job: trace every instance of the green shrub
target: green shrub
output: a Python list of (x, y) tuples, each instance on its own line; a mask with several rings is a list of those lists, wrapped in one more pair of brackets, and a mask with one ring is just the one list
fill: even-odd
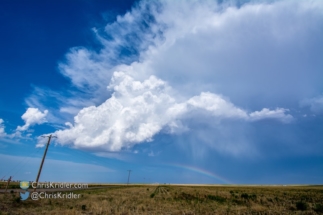
[(188, 193), (183, 192), (182, 191), (181, 196), (180, 198), (184, 200), (190, 201), (191, 200), (195, 200), (196, 198), (196, 197)]
[(240, 205), (244, 205), (245, 204), (242, 200), (234, 199), (231, 201), (235, 204)]
[(14, 202), (19, 203), (21, 202), (21, 200), (20, 196), (15, 198), (14, 197)]
[(323, 204), (315, 204), (314, 208), (312, 209), (316, 212), (321, 212), (322, 214), (323, 210)]
[(211, 200), (216, 201), (220, 203), (222, 203), (226, 201), (226, 198), (220, 196), (208, 195), (207, 198)]
[(241, 193), (241, 198), (245, 199), (249, 199), (249, 195), (247, 193), (243, 193), (242, 195)]
[(255, 201), (257, 199), (257, 195), (255, 194), (251, 194), (253, 195), (249, 195), (249, 198)]
[(302, 202), (297, 202), (296, 205), (297, 210), (303, 210), (301, 211), (306, 210), (307, 210), (307, 204), (306, 203), (301, 201)]

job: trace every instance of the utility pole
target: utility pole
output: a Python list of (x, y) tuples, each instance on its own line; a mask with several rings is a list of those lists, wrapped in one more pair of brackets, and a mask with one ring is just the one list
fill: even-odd
[(129, 182), (131, 170), (128, 170), (129, 174), (128, 172), (128, 178), (127, 185), (129, 185)]
[(5, 190), (5, 194), (7, 191), (7, 189), (12, 178), (12, 176), (10, 176), (7, 182), (6, 189)]
[[(48, 135), (50, 136), (41, 136), (44, 137), (48, 137), (48, 140), (45, 151), (44, 152), (44, 153), (40, 166), (37, 176), (36, 181), (36, 186), (38, 186), (38, 183), (39, 179), (42, 169), (43, 165), (47, 152), (49, 144), (50, 144), (51, 138), (56, 138), (56, 136)], [(34, 193), (36, 190), (36, 188), (34, 188)]]

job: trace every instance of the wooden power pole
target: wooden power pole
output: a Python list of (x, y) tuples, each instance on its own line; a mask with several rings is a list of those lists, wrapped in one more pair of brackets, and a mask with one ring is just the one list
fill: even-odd
[[(42, 136), (44, 137), (48, 137), (48, 140), (45, 151), (44, 152), (44, 153), (40, 166), (37, 176), (36, 181), (36, 187), (38, 184), (39, 179), (42, 169), (43, 165), (47, 152), (51, 139), (52, 138), (56, 138), (56, 136), (48, 135), (50, 136)], [(36, 188), (34, 188), (34, 191), (36, 191)]]
[(7, 182), (6, 189), (5, 190), (5, 194), (7, 191), (8, 186), (9, 187), (10, 182), (12, 178), (12, 176), (10, 176)]

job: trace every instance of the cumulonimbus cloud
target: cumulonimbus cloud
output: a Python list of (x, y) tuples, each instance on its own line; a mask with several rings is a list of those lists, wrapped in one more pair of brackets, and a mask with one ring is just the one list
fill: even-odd
[[(189, 117), (199, 117), (200, 113), (208, 115), (210, 121), (226, 119), (241, 120), (249, 123), (265, 119), (272, 119), (285, 123), (291, 122), (293, 117), (288, 111), (290, 103), (297, 102), (301, 99), (319, 93), (322, 77), (318, 61), (322, 50), (315, 48), (323, 42), (319, 39), (323, 34), (323, 29), (317, 27), (323, 24), (322, 13), (323, 3), (318, 0), (310, 1), (266, 1), (246, 3), (240, 7), (233, 4), (219, 4), (209, 1), (143, 1), (123, 16), (119, 16), (114, 23), (110, 23), (104, 28), (95, 30), (103, 48), (98, 51), (81, 48), (74, 48), (67, 54), (66, 62), (61, 62), (59, 67), (62, 74), (71, 79), (73, 86), (81, 90), (83, 94), (68, 99), (60, 108), (61, 112), (70, 113), (74, 118), (74, 123), (67, 123), (71, 127), (55, 131), (59, 144), (71, 144), (77, 147), (103, 149), (109, 151), (118, 151), (140, 143), (152, 140), (155, 135), (162, 131), (174, 133), (189, 129), (184, 122)], [(125, 49), (133, 52), (126, 56), (119, 55)], [(87, 102), (81, 100), (85, 94), (88, 98)]]

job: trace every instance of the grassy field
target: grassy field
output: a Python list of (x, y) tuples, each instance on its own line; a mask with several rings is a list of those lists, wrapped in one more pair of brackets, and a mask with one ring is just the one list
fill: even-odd
[[(75, 214), (119, 214), (117, 215), (144, 214), (150, 215), (157, 214), (176, 214), (180, 215), (185, 214), (323, 214), (323, 186), (199, 186), (159, 185), (106, 185), (98, 188), (90, 187), (88, 190), (64, 191), (60, 193), (69, 193), (80, 194), (80, 199), (49, 199), (31, 200), (30, 198), (24, 201), (20, 200), (19, 192), (15, 192), (8, 189), (8, 194), (0, 193), (0, 214), (58, 214), (62, 215)], [(46, 193), (50, 193), (49, 189)]]

